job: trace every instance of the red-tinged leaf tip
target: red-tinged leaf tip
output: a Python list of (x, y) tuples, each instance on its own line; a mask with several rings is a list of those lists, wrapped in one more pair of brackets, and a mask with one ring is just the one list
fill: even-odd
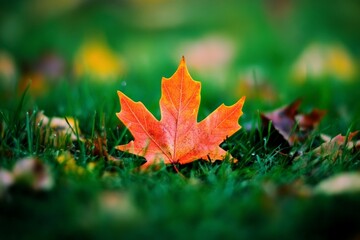
[(357, 131), (349, 133), (348, 140), (351, 141), (353, 137), (355, 137), (359, 132), (360, 131)]
[(297, 113), (299, 107), (302, 101), (301, 99), (298, 99), (296, 100), (288, 106), (285, 109), (285, 113), (290, 117), (294, 117)]
[(186, 57), (182, 56), (178, 69), (178, 70), (182, 68), (184, 68), (186, 72), (188, 72), (186, 64), (185, 58)]
[(182, 56), (180, 64), (185, 64), (185, 58), (186, 57)]
[[(182, 69), (184, 69), (187, 74), (189, 74), (186, 63), (185, 58), (186, 57), (182, 56), (179, 66), (177, 70), (178, 71)], [(176, 73), (175, 71), (174, 76)]]

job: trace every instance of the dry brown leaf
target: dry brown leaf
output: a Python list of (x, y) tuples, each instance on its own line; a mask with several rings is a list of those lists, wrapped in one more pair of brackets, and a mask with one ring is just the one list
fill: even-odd
[(100, 157), (98, 158), (103, 158), (108, 161), (120, 162), (120, 160), (119, 159), (115, 157), (110, 155), (108, 152), (107, 140), (106, 136), (106, 132), (104, 132), (103, 136), (96, 134), (94, 138), (86, 140), (86, 145), (87, 149), (90, 149), (90, 154), (93, 156)]
[(353, 137), (357, 135), (359, 131), (356, 131), (349, 134), (348, 137), (340, 134), (332, 138), (326, 135), (322, 134), (321, 136), (322, 138), (325, 142), (315, 149), (313, 151), (316, 155), (324, 157), (331, 155), (333, 160), (337, 160), (335, 159), (341, 155), (344, 149), (351, 149), (355, 148), (355, 150), (358, 149), (359, 143), (359, 141), (355, 142), (352, 141)]
[(53, 176), (52, 175), (49, 166), (45, 164), (37, 158), (32, 157), (28, 157), (17, 161), (13, 169), (12, 173), (14, 178), (16, 182), (21, 182), (26, 184), (30, 186), (35, 190), (48, 190), (52, 188), (54, 184)]
[(317, 127), (326, 112), (322, 110), (315, 109), (311, 112), (307, 114), (299, 113), (298, 109), (301, 103), (301, 100), (297, 100), (287, 106), (282, 107), (271, 112), (261, 114), (262, 123), (265, 129), (269, 124), (271, 122), (273, 126), (289, 144), (290, 146), (297, 142), (304, 142), (307, 138), (313, 129)]
[(13, 174), (9, 171), (4, 169), (0, 169), (0, 199), (6, 191), (15, 181)]
[(36, 118), (36, 125), (40, 127), (41, 138), (41, 142), (45, 144), (52, 144), (57, 147), (65, 146), (69, 143), (68, 140), (72, 141), (76, 141), (77, 139), (76, 131), (79, 136), (79, 140), (84, 141), (84, 138), (80, 134), (79, 122), (75, 119), (71, 117), (64, 118), (56, 117), (48, 118), (42, 111), (37, 113)]
[(326, 112), (326, 111), (318, 109), (313, 109), (310, 113), (306, 114), (299, 114), (295, 117), (300, 129), (301, 130), (306, 131), (310, 131), (317, 127), (324, 116), (325, 116)]
[(325, 194), (330, 195), (347, 193), (360, 192), (360, 173), (358, 172), (349, 172), (347, 173), (342, 173), (331, 177), (320, 182), (320, 183), (316, 185), (315, 189), (315, 193), (320, 194)]

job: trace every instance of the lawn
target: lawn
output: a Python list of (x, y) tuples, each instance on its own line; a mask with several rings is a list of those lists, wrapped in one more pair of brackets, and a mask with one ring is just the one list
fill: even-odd
[[(60, 1), (53, 5), (44, 0), (1, 2), (0, 14), (0, 239), (61, 239), (65, 238), (104, 239), (118, 238), (125, 239), (221, 239), (358, 239), (360, 235), (360, 138), (355, 132), (360, 129), (360, 105), (358, 101), (360, 86), (360, 16), (360, 4), (356, 1), (334, 1), (332, 5), (325, 1), (227, 1), (222, 4), (212, 1), (175, 1), (153, 0), (119, 1)], [(128, 143), (133, 139), (132, 134), (116, 115), (121, 108), (117, 94), (118, 89), (135, 101), (141, 101), (156, 118), (160, 119), (161, 78), (170, 78), (177, 68), (183, 55), (190, 75), (202, 84), (198, 121), (202, 120), (223, 103), (230, 105), (246, 95), (239, 123), (242, 128), (219, 145), (237, 160), (228, 155), (221, 161), (212, 162), (200, 160), (185, 164), (161, 164), (146, 171), (139, 171), (139, 167), (146, 161), (143, 157), (117, 150), (116, 146)], [(284, 136), (281, 129), (291, 117), (279, 116), (280, 125), (274, 117), (264, 122), (264, 116), (301, 99), (297, 116), (307, 116), (315, 108), (327, 113), (301, 131), (300, 119), (296, 119)]]

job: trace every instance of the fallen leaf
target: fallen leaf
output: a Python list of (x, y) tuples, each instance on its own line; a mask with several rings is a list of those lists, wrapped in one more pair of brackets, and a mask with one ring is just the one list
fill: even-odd
[(52, 174), (48, 165), (36, 158), (32, 157), (27, 157), (17, 161), (11, 171), (0, 168), (0, 198), (8, 189), (10, 187), (14, 185), (23, 185), (37, 191), (41, 191), (53, 189), (54, 181)]
[(173, 76), (169, 79), (165, 78), (162, 79), (162, 95), (160, 100), (161, 120), (159, 121), (149, 112), (141, 102), (134, 102), (123, 93), (118, 90), (118, 95), (120, 100), (121, 110), (117, 115), (118, 117), (132, 133), (134, 140), (125, 145), (117, 146), (117, 149), (145, 157), (147, 161), (142, 167), (143, 169), (160, 162), (167, 164), (173, 164), (177, 163), (184, 164), (200, 159), (213, 161), (216, 160), (221, 160), (225, 157), (226, 153), (219, 145), (228, 137), (240, 129), (238, 121), (242, 113), (242, 107), (246, 97), (242, 97), (236, 104), (228, 107), (223, 104), (207, 117), (198, 124), (197, 118), (200, 102), (200, 93), (201, 83), (193, 80), (188, 72), (184, 57), (180, 63), (179, 67)]
[(106, 132), (104, 131), (105, 134), (95, 134), (95, 136), (94, 137), (90, 139), (86, 139), (85, 146), (87, 150), (87, 153), (92, 156), (95, 157), (92, 161), (88, 162), (87, 165), (86, 169), (91, 172), (93, 172), (101, 168), (101, 163), (100, 159), (104, 159), (106, 161), (105, 164), (108, 165), (111, 160), (111, 164), (115, 164), (120, 167), (123, 167), (123, 161), (109, 154), (108, 149), (106, 134)]
[[(93, 137), (86, 139), (85, 144), (86, 150), (87, 148), (87, 153), (91, 155), (92, 156), (96, 157), (96, 159), (102, 158), (107, 161), (111, 161), (118, 164), (122, 166), (123, 162), (119, 159), (109, 154), (108, 150), (107, 139), (107, 133), (105, 125), (105, 118), (103, 118), (102, 117), (100, 130), (96, 131)], [(95, 161), (97, 162), (89, 162), (87, 165), (87, 169), (91, 171), (92, 171), (97, 168), (99, 161)]]
[(263, 125), (265, 128), (269, 125), (270, 121), (274, 127), (284, 138), (291, 146), (293, 144), (295, 140), (293, 135), (291, 134), (295, 125), (295, 117), (298, 112), (298, 108), (301, 103), (300, 99), (296, 101), (287, 106), (281, 108), (271, 112), (267, 113), (262, 113), (261, 116), (262, 121)]
[(306, 114), (300, 114), (295, 117), (300, 129), (301, 130), (308, 131), (312, 130), (319, 125), (320, 122), (323, 117), (325, 116), (326, 112), (326, 111), (318, 109), (313, 109), (310, 113)]
[(92, 139), (86, 141), (87, 150), (88, 149), (90, 149), (90, 155), (102, 158), (101, 157), (108, 161), (118, 161), (120, 160), (112, 156), (108, 153), (107, 139), (106, 136), (100, 136), (96, 134)]
[(38, 159), (33, 157), (27, 157), (16, 162), (12, 172), (14, 178), (16, 182), (21, 182), (29, 185), (35, 190), (48, 190), (52, 188), (54, 184), (54, 181), (52, 175), (48, 166)]
[[(50, 118), (44, 115), (43, 111), (39, 111), (36, 116), (36, 123), (40, 128), (41, 132), (41, 142), (47, 144), (52, 143), (53, 145), (59, 147), (64, 146), (69, 142), (66, 140), (74, 141), (78, 140), (84, 141), (83, 137), (80, 136), (81, 132), (80, 133), (79, 123), (75, 118), (69, 117), (65, 118), (55, 117)], [(79, 138), (77, 137), (76, 132), (79, 136)]]
[(314, 109), (309, 113), (307, 114), (299, 114), (295, 116), (297, 127), (295, 133), (294, 131), (295, 137), (295, 141), (300, 142), (305, 142), (308, 138), (313, 130), (319, 125), (322, 119), (326, 114), (326, 110)]
[(349, 135), (348, 136), (344, 136), (340, 134), (332, 138), (326, 135), (321, 135), (322, 140), (325, 141), (325, 142), (315, 149), (313, 151), (316, 155), (324, 157), (331, 155), (333, 160), (337, 160), (335, 159), (340, 156), (344, 150), (345, 149), (349, 149), (348, 150), (353, 148), (357, 149), (360, 141), (354, 142), (351, 140), (357, 135), (359, 131), (354, 131), (356, 132), (349, 133)]
[(12, 173), (4, 169), (0, 169), (0, 185), (2, 186), (6, 186), (6, 187), (11, 185), (13, 184), (14, 180)]
[(264, 129), (265, 127), (266, 129), (271, 121), (272, 125), (291, 146), (296, 142), (302, 142), (306, 140), (312, 130), (317, 127), (326, 112), (322, 110), (315, 109), (308, 114), (299, 113), (298, 109), (301, 103), (301, 100), (297, 100), (287, 106), (280, 108), (268, 113), (262, 113), (261, 117)]
[(13, 184), (15, 180), (13, 175), (12, 172), (9, 171), (4, 169), (0, 169), (0, 198), (1, 198), (8, 188)]
[(342, 173), (331, 177), (322, 181), (315, 187), (314, 192), (320, 194), (326, 194), (330, 195), (339, 194), (345, 193), (360, 192), (360, 173), (356, 172), (351, 172), (347, 173)]

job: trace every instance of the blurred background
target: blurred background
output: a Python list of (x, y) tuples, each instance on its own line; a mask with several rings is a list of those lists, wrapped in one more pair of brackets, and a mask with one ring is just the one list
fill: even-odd
[(320, 108), (329, 111), (324, 121), (325, 131), (337, 133), (345, 131), (350, 127), (360, 128), (360, 107), (358, 103), (360, 58), (360, 1), (318, 1), (268, 0), (264, 1), (166, 0), (119, 0), (105, 1), (65, 0), (60, 1), (30, 0), (26, 1), (1, 1), (0, 14), (0, 44), (1, 108), (13, 108), (29, 85), (27, 96), (28, 109), (38, 108), (50, 115), (72, 115), (85, 119), (96, 110), (107, 112), (116, 123), (115, 112), (119, 111), (116, 89), (123, 91), (136, 101), (142, 101), (158, 117), (161, 76), (169, 77), (174, 73), (181, 58), (185, 56), (188, 68), (193, 78), (202, 82), (202, 103), (199, 119), (203, 118), (221, 103), (231, 104), (244, 95), (248, 96), (242, 121), (248, 122), (260, 111), (266, 111), (285, 105), (298, 98), (303, 99), (303, 111), (308, 111), (313, 108)]

